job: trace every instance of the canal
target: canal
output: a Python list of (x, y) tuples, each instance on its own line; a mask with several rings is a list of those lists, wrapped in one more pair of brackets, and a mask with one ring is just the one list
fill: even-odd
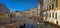
[[(34, 19), (29, 19), (29, 18), (26, 18), (26, 24), (25, 24), (25, 27), (22, 28), (56, 28), (56, 25), (53, 24), (48, 22), (43, 22), (43, 20), (36, 21), (34, 22)], [(24, 18), (18, 17), (16, 20), (20, 21), (21, 20)], [(34, 23), (33, 22), (34, 22)], [(59, 28), (60, 28), (60, 27)]]
[[(43, 20), (35, 21), (34, 20), (36, 19), (32, 19), (26, 18), (26, 22), (25, 27), (21, 27), (24, 28), (56, 28), (56, 25), (53, 24), (48, 22), (43, 22)], [(24, 19), (21, 17), (17, 17), (16, 20), (19, 21)], [(33, 22), (34, 22), (34, 23), (33, 24)], [(60, 27), (59, 26), (59, 28), (60, 28)]]
[[(56, 25), (55, 25), (51, 23), (46, 22), (48, 23), (46, 23), (42, 21), (38, 21), (34, 23), (36, 24), (32, 24), (30, 20), (30, 22), (28, 21), (30, 23), (26, 23), (25, 28), (56, 28)], [(59, 26), (59, 28), (60, 28), (60, 27)]]

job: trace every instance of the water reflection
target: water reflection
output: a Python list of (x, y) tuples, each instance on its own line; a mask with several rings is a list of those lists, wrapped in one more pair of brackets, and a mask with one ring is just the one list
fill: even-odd
[(44, 23), (44, 21), (42, 25), (42, 23), (38, 24), (38, 28), (57, 28), (51, 23)]
[(26, 23), (26, 24), (25, 28), (56, 28), (56, 26), (50, 23), (47, 23), (40, 21), (38, 25), (36, 21), (36, 24), (33, 24), (33, 25), (29, 23)]
[(31, 28), (31, 24), (28, 24), (28, 22), (25, 26), (25, 28)]

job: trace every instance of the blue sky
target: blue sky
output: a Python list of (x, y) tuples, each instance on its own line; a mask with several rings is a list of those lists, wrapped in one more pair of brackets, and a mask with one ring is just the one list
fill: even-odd
[(14, 11), (17, 10), (21, 11), (33, 8), (37, 8), (38, 6), (38, 0), (0, 0), (0, 3), (2, 3), (6, 5), (9, 10), (10, 8), (10, 12), (12, 10), (12, 6), (14, 6)]

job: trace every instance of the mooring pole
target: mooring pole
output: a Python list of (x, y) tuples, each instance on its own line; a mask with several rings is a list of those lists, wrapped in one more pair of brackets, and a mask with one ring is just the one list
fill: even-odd
[(58, 19), (56, 22), (56, 28), (58, 28)]

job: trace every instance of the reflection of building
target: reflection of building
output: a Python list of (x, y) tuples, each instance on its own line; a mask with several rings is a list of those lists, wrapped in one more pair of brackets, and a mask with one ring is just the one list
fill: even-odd
[(4, 4), (0, 3), (0, 22), (5, 21), (6, 21), (6, 18), (8, 18), (8, 13), (9, 15), (10, 11)]
[[(44, 13), (43, 11), (44, 15), (44, 19), (48, 21), (56, 24), (56, 20), (58, 20), (58, 24), (60, 25), (60, 0), (47, 0), (49, 1), (45, 0), (44, 4), (45, 4), (43, 8), (44, 10), (43, 9)], [(47, 2), (46, 3), (46, 1), (47, 1)]]

